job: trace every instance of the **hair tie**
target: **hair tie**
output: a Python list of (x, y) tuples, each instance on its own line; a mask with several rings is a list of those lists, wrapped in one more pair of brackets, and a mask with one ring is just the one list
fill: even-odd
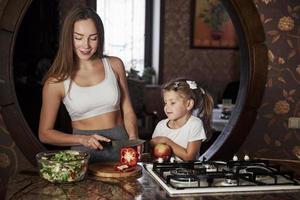
[(186, 82), (189, 86), (189, 88), (193, 90), (196, 89), (197, 89), (197, 85), (195, 81), (193, 81), (187, 80)]
[(175, 83), (174, 81), (174, 89), (178, 89), (180, 82), (176, 81)]
[(205, 94), (205, 90), (201, 87), (200, 86), (200, 90), (203, 96)]

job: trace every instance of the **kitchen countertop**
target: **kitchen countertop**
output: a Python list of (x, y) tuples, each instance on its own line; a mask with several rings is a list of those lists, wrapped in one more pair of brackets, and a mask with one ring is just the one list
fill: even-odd
[(113, 178), (96, 178), (91, 175), (86, 176), (84, 180), (80, 182), (68, 184), (54, 184), (42, 179), (33, 171), (35, 169), (30, 169), (28, 170), (19, 172), (16, 176), (12, 177), (8, 185), (6, 199), (12, 200), (15, 199), (19, 200), (36, 199), (50, 200), (55, 199), (59, 200), (62, 199), (68, 199), (77, 200), (88, 199), (92, 200), (97, 199), (110, 199), (108, 200), (120, 199), (124, 200), (129, 199), (146, 199), (157, 200), (161, 199), (192, 200), (196, 199), (207, 200), (230, 200), (232, 199), (237, 200), (241, 199), (246, 200), (258, 199), (269, 200), (273, 199), (288, 200), (295, 200), (300, 199), (300, 190), (286, 191), (280, 191), (265, 193), (232, 193), (222, 194), (218, 193), (202, 195), (181, 197), (169, 197), (167, 193), (151, 177), (143, 168), (143, 175), (138, 177), (132, 177), (123, 179)]

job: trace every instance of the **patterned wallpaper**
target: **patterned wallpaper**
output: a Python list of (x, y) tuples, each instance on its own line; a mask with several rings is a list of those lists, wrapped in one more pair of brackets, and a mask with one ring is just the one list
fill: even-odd
[(295, 151), (300, 145), (300, 129), (288, 129), (288, 117), (300, 117), (300, 18), (300, 2), (297, 0), (255, 0), (266, 34), (266, 42), (268, 49), (268, 78), (266, 86), (265, 93), (262, 104), (258, 112), (257, 120), (251, 132), (240, 150), (240, 154), (248, 153), (254, 156), (261, 157), (287, 159), (298, 159), (295, 155)]
[(187, 76), (198, 81), (211, 92), (215, 100), (220, 100), (221, 97), (227, 83), (239, 79), (239, 63), (240, 55), (238, 50), (232, 49), (200, 49), (190, 48), (191, 26), (192, 26), (191, 17), (191, 12), (192, 0), (187, 1), (185, 0), (165, 0), (165, 11), (164, 40), (163, 44), (164, 48), (163, 57), (163, 80), (160, 82), (165, 82), (173, 78), (181, 76)]

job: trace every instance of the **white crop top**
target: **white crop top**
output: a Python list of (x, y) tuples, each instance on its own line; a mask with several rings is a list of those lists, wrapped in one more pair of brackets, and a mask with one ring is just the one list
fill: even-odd
[(117, 80), (110, 64), (106, 58), (103, 58), (102, 61), (104, 66), (105, 76), (104, 80), (97, 84), (92, 86), (82, 87), (78, 85), (72, 80), (71, 88), (69, 92), (68, 91), (70, 84), (70, 79), (65, 80), (64, 82), (65, 97), (62, 99), (70, 116), (72, 121), (75, 121), (85, 119), (106, 113), (118, 110), (120, 109), (120, 92)]

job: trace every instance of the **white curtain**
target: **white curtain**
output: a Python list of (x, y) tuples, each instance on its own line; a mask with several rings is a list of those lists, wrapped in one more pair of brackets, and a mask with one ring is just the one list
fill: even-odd
[(144, 59), (145, 37), (144, 39), (145, 31), (145, 0), (97, 0), (97, 12), (100, 16), (103, 22), (105, 31), (105, 42), (104, 53), (111, 56), (115, 56), (120, 57), (123, 61), (125, 65), (126, 70), (133, 68), (141, 73), (144, 68)]

